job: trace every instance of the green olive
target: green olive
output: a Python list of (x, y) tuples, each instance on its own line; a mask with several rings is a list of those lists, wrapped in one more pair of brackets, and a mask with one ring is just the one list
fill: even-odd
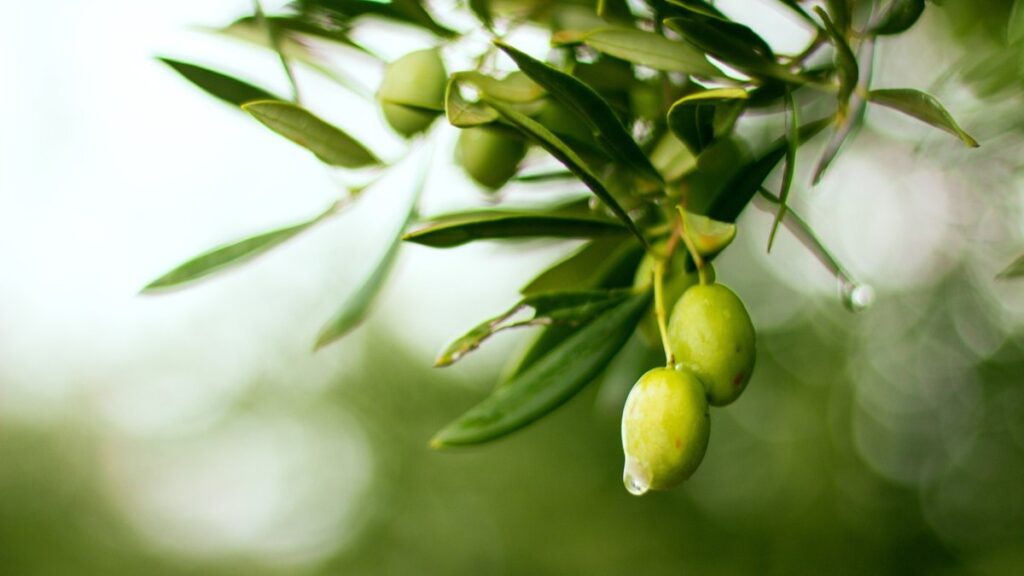
[(633, 387), (625, 403), (622, 424), (622, 439), (625, 456), (624, 483), (631, 494), (640, 495), (650, 490), (668, 489), (690, 477), (702, 461), (707, 447), (710, 431), (710, 420), (703, 385), (690, 371), (656, 367), (644, 374)]
[(390, 126), (404, 136), (408, 137), (426, 130), (439, 115), (443, 106), (447, 80), (447, 74), (437, 49), (427, 49), (408, 53), (388, 65), (385, 70), (378, 94), (384, 116)]
[(525, 155), (527, 147), (525, 141), (498, 128), (481, 126), (463, 129), (456, 144), (456, 160), (473, 180), (492, 191), (502, 187), (516, 172), (519, 164)]
[[(699, 277), (696, 270), (688, 270), (685, 250), (680, 247), (673, 254), (666, 268), (663, 295), (666, 312), (671, 311), (676, 301), (691, 287), (698, 283)], [(639, 326), (641, 336), (648, 345), (655, 346), (660, 346), (661, 339), (657, 321), (655, 307), (653, 303), (641, 319)], [(648, 252), (641, 260), (636, 270), (634, 281), (634, 287), (639, 290), (644, 290), (652, 286), (655, 258)], [(713, 282), (715, 278), (714, 268), (708, 262), (706, 272), (709, 282)], [(654, 245), (654, 251), (663, 252), (666, 244), (662, 242)]]
[(669, 339), (677, 362), (694, 372), (704, 384), (710, 405), (723, 406), (733, 402), (745, 389), (754, 367), (755, 359), (755, 331), (749, 315), (742, 302), (732, 290), (720, 284), (694, 286), (685, 292), (673, 309), (668, 328)]

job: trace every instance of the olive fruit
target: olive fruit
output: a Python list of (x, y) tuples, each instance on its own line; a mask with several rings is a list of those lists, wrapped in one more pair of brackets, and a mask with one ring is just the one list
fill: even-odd
[(477, 126), (462, 130), (457, 141), (455, 154), (456, 160), (473, 180), (491, 190), (498, 190), (515, 174), (519, 165), (526, 153), (527, 145), (523, 139), (510, 134), (499, 128), (484, 126)]
[(385, 118), (390, 126), (404, 136), (408, 137), (427, 129), (439, 114), (443, 106), (447, 80), (447, 74), (439, 53), (436, 49), (427, 49), (408, 53), (389, 64), (386, 68), (377, 94)]
[(704, 457), (710, 435), (710, 421), (704, 387), (690, 371), (662, 367), (653, 369), (641, 376), (628, 395), (623, 412), (621, 432), (625, 459), (623, 479), (625, 486), (632, 494), (640, 495), (650, 490), (668, 489), (691, 476)]
[(720, 284), (697, 285), (686, 291), (674, 306), (668, 326), (669, 341), (677, 362), (694, 373), (705, 384), (709, 404), (716, 406), (724, 406), (734, 401), (744, 390), (751, 375), (755, 361), (755, 331), (749, 315), (739, 297), (726, 286)]
[[(676, 250), (669, 261), (664, 275), (663, 294), (664, 304), (666, 311), (671, 311), (673, 306), (686, 290), (698, 283), (699, 277), (696, 270), (687, 270), (685, 250)], [(639, 326), (641, 336), (647, 344), (654, 346), (660, 345), (660, 335), (654, 303), (648, 308), (641, 320)], [(648, 252), (641, 260), (636, 270), (634, 281), (634, 288), (641, 290), (647, 290), (653, 283), (653, 274), (655, 258)], [(709, 262), (706, 266), (706, 274), (709, 281), (713, 282), (716, 274)], [(660, 252), (664, 251), (664, 243), (654, 245), (654, 250)]]

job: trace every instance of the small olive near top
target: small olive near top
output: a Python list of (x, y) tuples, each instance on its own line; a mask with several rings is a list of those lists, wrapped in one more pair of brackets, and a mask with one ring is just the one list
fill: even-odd
[(390, 126), (404, 136), (409, 137), (427, 129), (440, 114), (443, 106), (447, 81), (447, 72), (437, 49), (427, 49), (408, 53), (389, 64), (386, 69), (377, 95), (385, 118)]

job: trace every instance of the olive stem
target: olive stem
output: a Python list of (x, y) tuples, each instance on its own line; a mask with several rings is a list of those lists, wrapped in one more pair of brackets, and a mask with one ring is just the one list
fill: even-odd
[(674, 356), (669, 341), (667, 329), (666, 314), (664, 298), (664, 276), (666, 261), (661, 259), (656, 259), (653, 269), (654, 280), (653, 278), (655, 303), (655, 311), (658, 327), (666, 358), (666, 366), (672, 368), (675, 364)]
[(708, 284), (705, 262), (697, 249), (690, 236), (686, 218), (687, 214), (683, 205), (676, 206), (680, 215), (681, 237), (697, 269), (700, 284), (704, 286)]

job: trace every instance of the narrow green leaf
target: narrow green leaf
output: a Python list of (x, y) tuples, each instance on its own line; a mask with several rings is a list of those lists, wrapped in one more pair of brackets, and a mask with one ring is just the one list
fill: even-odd
[[(789, 136), (774, 141), (757, 159), (738, 170), (717, 196), (711, 200), (705, 214), (714, 219), (725, 222), (735, 222), (741, 213), (761, 187), (764, 181), (786, 155), (789, 148)], [(803, 144), (833, 122), (830, 117), (803, 124), (799, 131), (799, 143)]]
[(607, 311), (578, 330), (504, 386), (498, 388), (488, 397), (439, 432), (431, 441), (431, 446), (437, 448), (483, 443), (504, 436), (529, 424), (549, 413), (567, 401), (598, 375), (607, 365), (629, 337), (649, 303), (650, 295), (646, 293), (631, 298)]
[(158, 60), (169, 66), (190, 82), (214, 97), (233, 105), (240, 106), (247, 102), (258, 100), (282, 100), (280, 98), (267, 91), (235, 78), (200, 66), (159, 56)]
[(620, 251), (627, 237), (617, 236), (611, 236), (594, 239), (572, 254), (550, 266), (534, 278), (519, 291), (523, 296), (535, 294), (563, 290), (595, 289), (601, 285), (594, 279), (602, 277), (607, 268), (615, 264), (616, 256)]
[(672, 131), (664, 133), (650, 154), (652, 162), (662, 174), (666, 182), (674, 182), (698, 167), (696, 157), (687, 145), (676, 136)]
[(1024, 277), (1024, 254), (1023, 254), (997, 275), (997, 279), (1010, 279)]
[(892, 0), (876, 25), (870, 30), (868, 34), (881, 35), (893, 35), (903, 33), (914, 25), (919, 19), (925, 8), (925, 0)]
[(1024, 39), (1024, 0), (1015, 0), (1011, 9), (1008, 21), (1007, 38), (1009, 44), (1014, 44)]
[(324, 121), (303, 108), (293, 104), (279, 101), (258, 101), (246, 104), (242, 107), (262, 123), (274, 131), (314, 153), (318, 158), (329, 165), (350, 168), (355, 168), (380, 164), (380, 160), (359, 142), (340, 129)]
[(449, 79), (446, 89), (445, 104), (445, 111), (446, 117), (450, 124), (460, 128), (471, 127), (496, 121), (500, 116), (493, 108), (481, 103), (467, 101), (461, 93), (458, 78), (454, 76)]
[(488, 101), (489, 104), (511, 123), (533, 139), (577, 176), (626, 226), (640, 241), (643, 246), (648, 247), (646, 239), (627, 213), (615, 199), (599, 178), (579, 156), (563, 141), (542, 125), (519, 112), (507, 104), (496, 101)]
[(816, 28), (819, 28), (818, 22), (795, 0), (778, 0), (801, 18)]
[(493, 17), (490, 2), (492, 0), (468, 0), (468, 4), (471, 10), (477, 17), (480, 22), (489, 30), (493, 28)]
[(375, 16), (420, 27), (442, 37), (449, 38), (457, 36), (457, 32), (438, 23), (426, 9), (423, 0), (391, 0), (387, 2), (372, 0), (302, 0), (298, 4), (307, 12), (323, 9), (334, 19), (342, 22), (347, 23), (360, 16)]
[(785, 99), (790, 113), (790, 129), (788, 137), (783, 176), (779, 194), (780, 204), (769, 235), (767, 251), (770, 253), (779, 227), (785, 216), (788, 206), (787, 201), (794, 177), (797, 154), (800, 141), (799, 130), (799, 116), (796, 104), (791, 92), (787, 91)]
[(200, 255), (182, 264), (151, 282), (141, 292), (147, 293), (195, 281), (226, 268), (249, 260), (268, 251), (303, 232), (337, 211), (339, 205), (335, 203), (322, 213), (309, 220), (277, 229), (218, 247)]
[(723, 77), (722, 72), (708, 61), (703, 53), (686, 43), (669, 40), (662, 35), (633, 28), (605, 28), (586, 33), (582, 38), (583, 42), (598, 51), (635, 64), (647, 66), (658, 70), (671, 71), (692, 75), (710, 77)]
[[(486, 340), (500, 331), (519, 327), (545, 325), (549, 326), (562, 324), (578, 325), (590, 320), (607, 309), (620, 303), (630, 296), (631, 290), (611, 291), (557, 292), (540, 293), (526, 296), (515, 305), (503, 313), (480, 324), (450, 344), (435, 361), (435, 366), (442, 367), (449, 366), (478, 348)], [(528, 309), (532, 309), (532, 314), (522, 319), (522, 313)]]
[(719, 107), (724, 104), (748, 99), (748, 92), (740, 88), (720, 88), (695, 92), (684, 96), (677, 100), (670, 108), (667, 115), (667, 121), (670, 129), (680, 140), (689, 144), (698, 152), (707, 147), (715, 137), (714, 121)]
[(825, 11), (820, 7), (813, 8), (822, 20), (829, 38), (835, 49), (835, 58), (836, 66), (839, 72), (839, 91), (838, 98), (843, 115), (859, 79), (859, 67), (856, 57), (843, 34)]
[(775, 61), (773, 52), (767, 43), (748, 27), (725, 19), (709, 15), (699, 11), (690, 9), (678, 16), (666, 19), (665, 24), (682, 35), (689, 42), (701, 50), (729, 65), (754, 76), (765, 78), (774, 78), (792, 83), (805, 83), (805, 78), (793, 73)]
[(626, 233), (626, 229), (618, 221), (602, 218), (562, 214), (555, 212), (518, 212), (502, 210), (488, 210), (474, 213), (437, 217), (430, 224), (404, 234), (403, 240), (437, 248), (448, 248), (479, 240), (511, 239), (541, 237), (572, 238), (585, 238)]
[(847, 141), (853, 138), (862, 125), (868, 101), (862, 98), (856, 97), (852, 99), (853, 107), (840, 120), (824, 149), (816, 167), (812, 179), (812, 184), (817, 185), (821, 181), (831, 164)]
[(401, 239), (404, 232), (416, 218), (418, 203), (426, 182), (431, 155), (427, 154), (423, 162), (403, 220), (382, 256), (370, 274), (355, 291), (346, 298), (332, 317), (321, 329), (315, 341), (314, 350), (318, 350), (341, 338), (360, 325), (367, 315), (380, 292), (394, 265), (401, 246)]
[(639, 173), (656, 181), (661, 181), (661, 176), (621, 122), (612, 107), (595, 91), (585, 83), (500, 41), (495, 44), (511, 58), (524, 73), (547, 90), (552, 97), (579, 115), (594, 133), (596, 138), (611, 152), (617, 160), (631, 167)]
[(850, 29), (852, 14), (852, 6), (850, 0), (824, 0), (828, 9), (828, 13), (831, 14), (831, 19), (840, 33), (844, 33)]
[(869, 100), (874, 103), (897, 110), (960, 138), (969, 147), (979, 147), (978, 142), (961, 128), (939, 101), (930, 95), (914, 89), (882, 89), (869, 92)]
[(688, 235), (700, 255), (706, 259), (712, 258), (721, 252), (732, 243), (736, 236), (737, 228), (734, 223), (717, 221), (706, 216), (685, 211), (685, 215)]
[(520, 71), (512, 72), (500, 79), (475, 71), (456, 72), (452, 77), (472, 85), (489, 97), (510, 103), (525, 104), (538, 100), (546, 95), (545, 89), (532, 80), (527, 75)]

